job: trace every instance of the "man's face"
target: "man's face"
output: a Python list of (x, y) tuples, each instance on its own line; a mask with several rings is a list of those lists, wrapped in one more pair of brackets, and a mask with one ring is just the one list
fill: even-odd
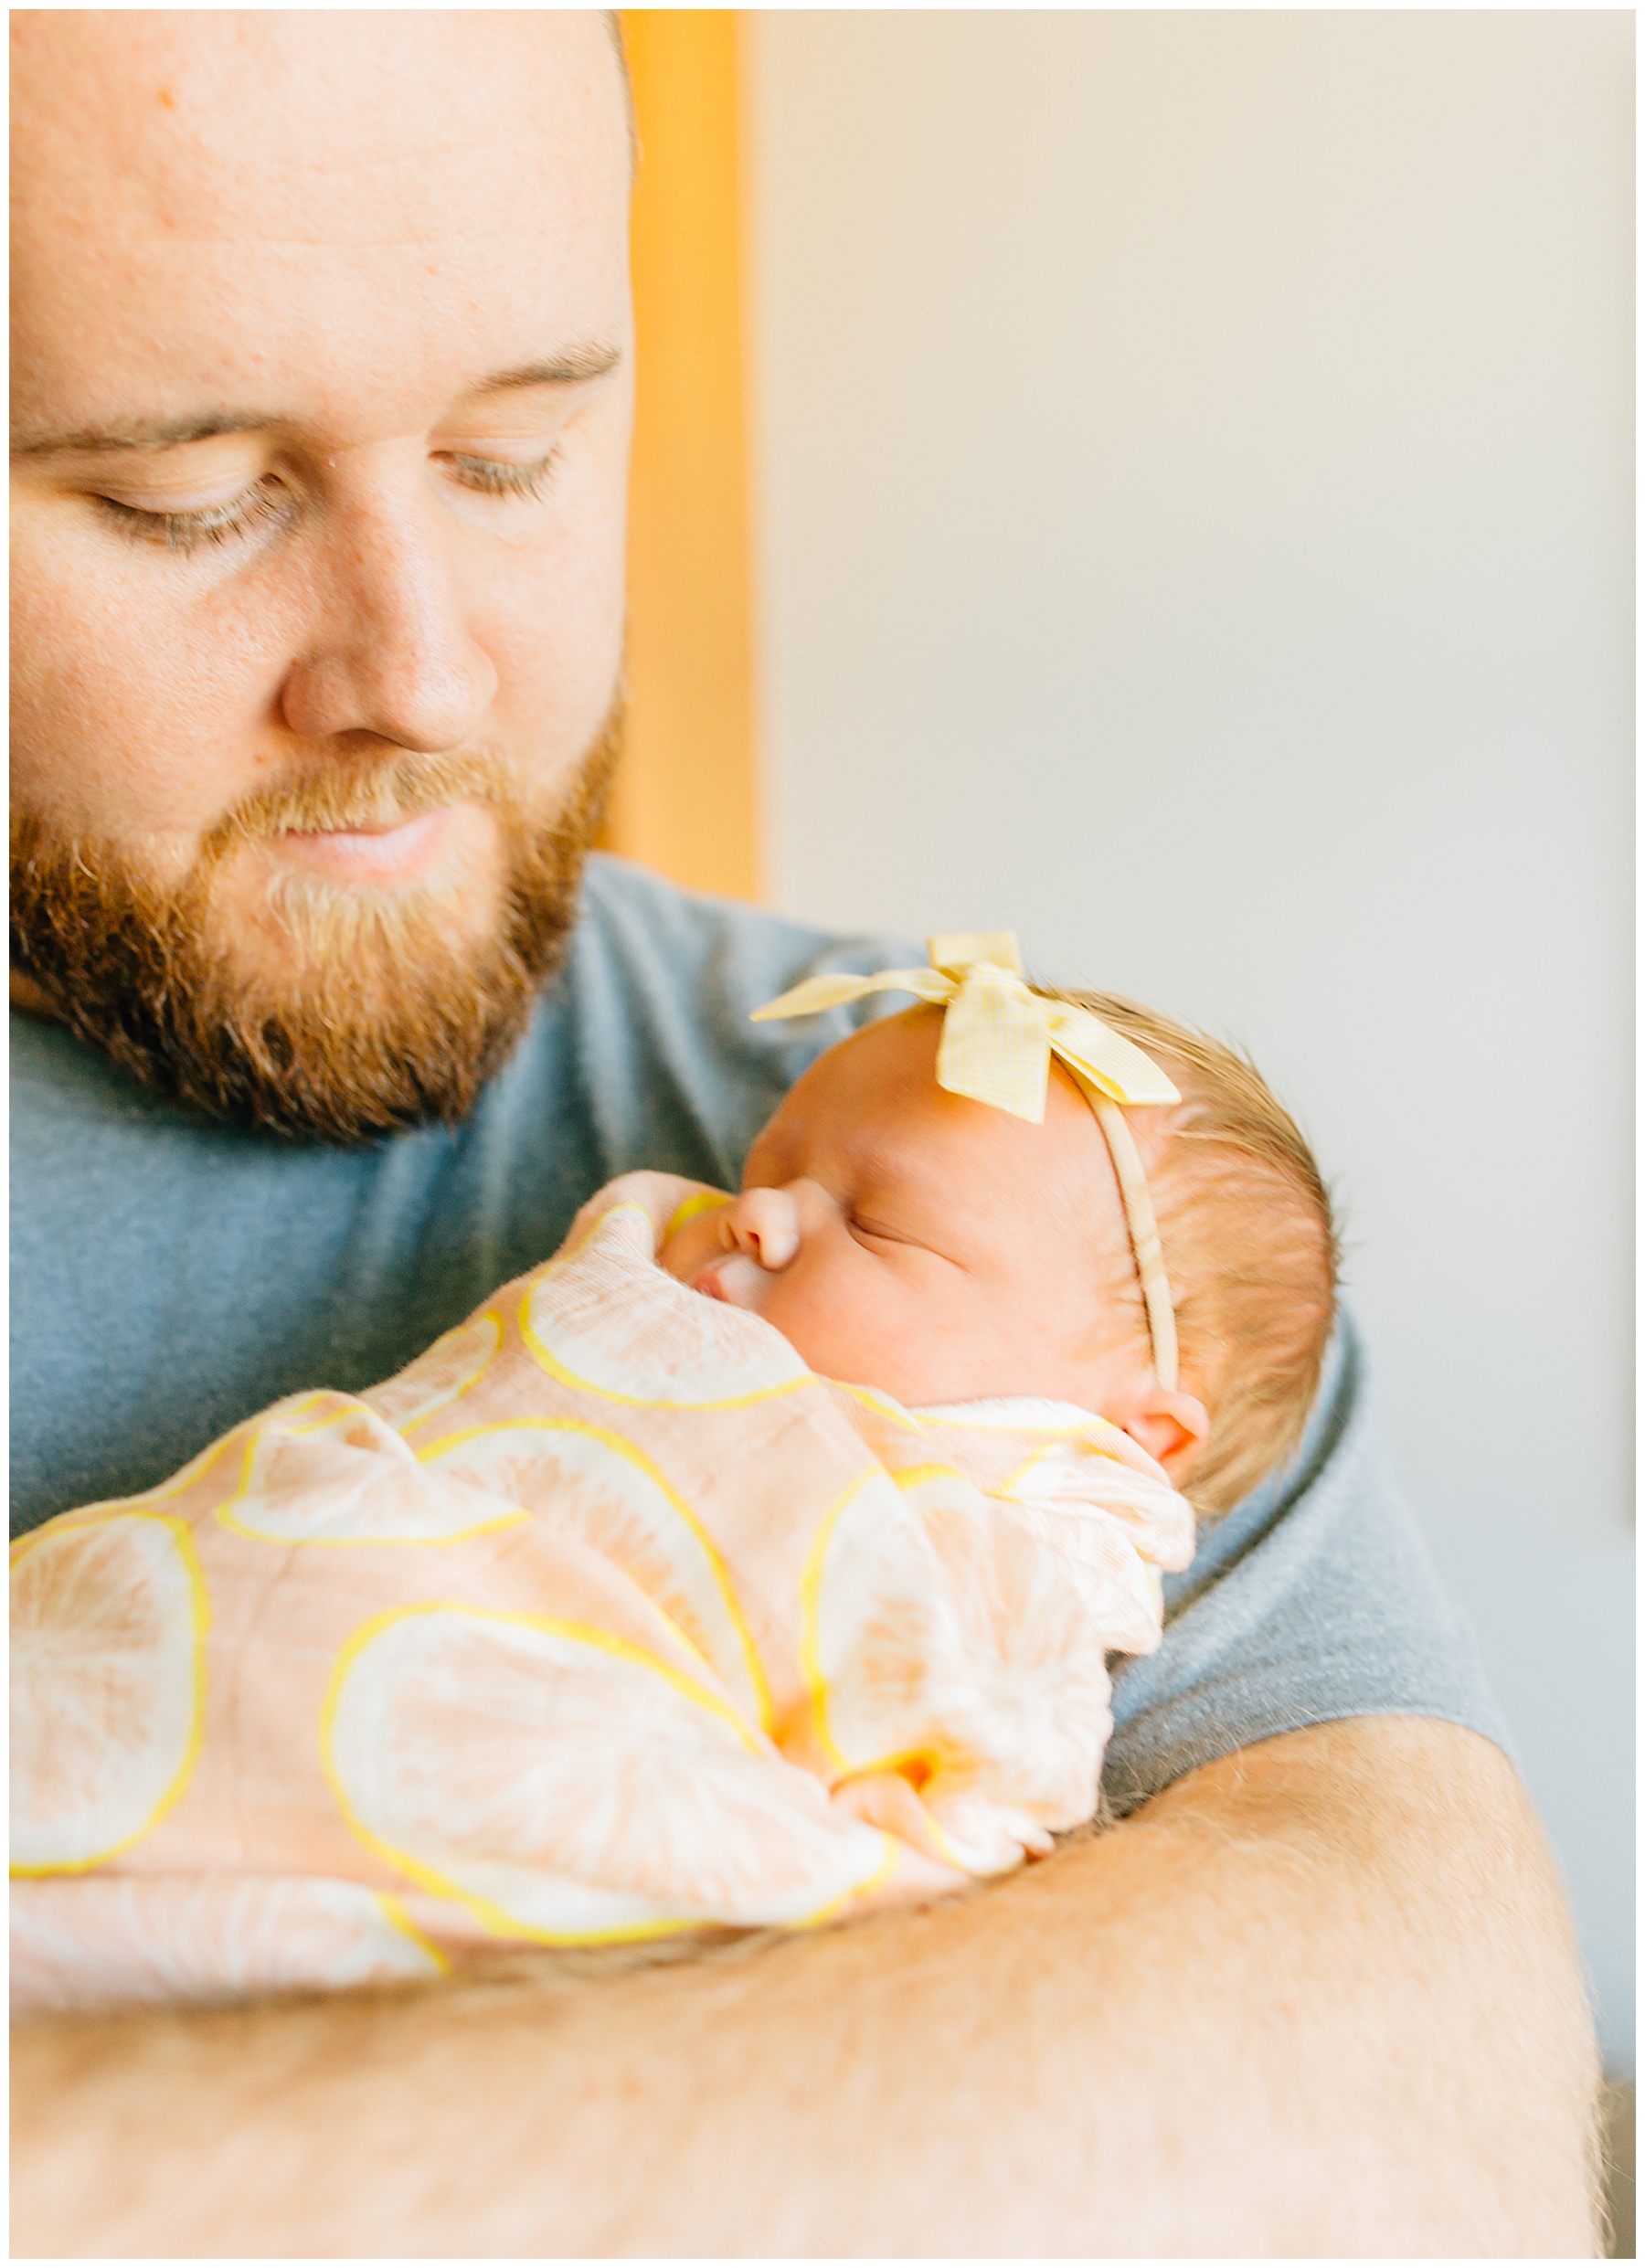
[(563, 932), (610, 743), (621, 659), (625, 470), (632, 391), (626, 243), (629, 134), (618, 61), (595, 13), (38, 13), (14, 17), (14, 838), (18, 959), (58, 1012), (140, 1073), (208, 1108), (345, 1137), (462, 1106), (515, 1033)]

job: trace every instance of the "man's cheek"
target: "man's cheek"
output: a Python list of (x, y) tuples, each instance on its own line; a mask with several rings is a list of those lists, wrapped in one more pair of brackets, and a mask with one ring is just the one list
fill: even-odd
[(232, 598), (186, 600), (164, 589), (158, 561), (111, 562), (91, 546), (78, 546), (65, 579), (62, 546), (18, 565), (15, 634), (13, 779), (18, 800), (67, 826), (122, 840), (140, 834), (157, 850), (170, 836), (184, 839), (184, 864), (200, 831), (256, 781), (260, 731), (279, 674), (267, 654), (268, 623), (250, 640)]
[(545, 576), (531, 587), (535, 604), (521, 605), (521, 593), (511, 589), (497, 605), (471, 619), (471, 634), (496, 670), (497, 690), (486, 735), (508, 757), (521, 780), (548, 787), (583, 753), (607, 717), (621, 663), (621, 613), (600, 606), (586, 612), (587, 592), (564, 593), (555, 578)]
[(488, 544), (464, 562), (471, 634), (490, 652), (515, 699), (542, 720), (550, 709), (585, 740), (604, 714), (621, 654), (625, 604), (625, 523), (621, 477), (613, 480), (579, 448), (551, 490), (549, 525), (528, 545)]
[(122, 633), (88, 627), (83, 640), (42, 647), (30, 641), (27, 625), (17, 624), (20, 645), (30, 658), (13, 684), (13, 786), (19, 800), (67, 828), (116, 837), (195, 830), (212, 815), (210, 795), (200, 792), (222, 770), (189, 748), (203, 720), (197, 706), (191, 715), (166, 698), (164, 686), (145, 682), (140, 668), (126, 668), (127, 641)]

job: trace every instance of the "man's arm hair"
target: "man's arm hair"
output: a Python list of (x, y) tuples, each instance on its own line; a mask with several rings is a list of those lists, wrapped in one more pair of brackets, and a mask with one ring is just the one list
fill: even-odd
[(1482, 1737), (1438, 1722), (1374, 1717), (1284, 1734), (1189, 1774), (1128, 1819), (999, 1884), (923, 1910), (619, 1974), (579, 1976), (550, 1956), (487, 1981), (235, 2010), (52, 2020), (16, 2035), (13, 2248), (18, 2254), (502, 2257), (612, 2255), (1593, 2256), (1597, 2252), (1594, 2035), (1565, 1906), (1541, 1831), (1506, 1759)]

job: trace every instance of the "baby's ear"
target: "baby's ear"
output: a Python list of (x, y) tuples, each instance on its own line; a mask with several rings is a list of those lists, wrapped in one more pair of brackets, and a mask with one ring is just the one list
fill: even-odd
[(1156, 1384), (1145, 1394), (1125, 1424), (1125, 1430), (1157, 1460), (1178, 1486), (1204, 1448), (1209, 1431), (1209, 1416), (1203, 1402), (1180, 1389), (1168, 1390)]

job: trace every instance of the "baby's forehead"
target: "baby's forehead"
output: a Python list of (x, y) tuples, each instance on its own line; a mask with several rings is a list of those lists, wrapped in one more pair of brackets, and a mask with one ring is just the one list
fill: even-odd
[[(897, 1014), (885, 1016), (844, 1039), (816, 1059), (804, 1079), (821, 1107), (842, 1116), (928, 1115), (932, 1107), (944, 1108), (945, 1095), (939, 1077), (939, 1059), (944, 1026), (942, 1010), (922, 1003)], [(1095, 1115), (1078, 1082), (1055, 1055), (1048, 1057), (1045, 1121), (1096, 1125)], [(1002, 1126), (1032, 1124), (994, 1105), (977, 1102), (951, 1118), (983, 1140)], [(946, 1104), (970, 1103), (970, 1097), (946, 1097)]]
[(936, 1088), (936, 1067), (941, 1017), (927, 1007), (876, 1019), (823, 1051), (808, 1065), (768, 1122), (765, 1133), (796, 1125), (842, 1127), (873, 1116), (915, 1108)]
[(1069, 1183), (1064, 1196), (1094, 1183), (1101, 1191), (1110, 1177), (1100, 1127), (1081, 1088), (1058, 1062), (1050, 1063), (1044, 1119), (1038, 1123), (943, 1089), (937, 1076), (941, 1012), (925, 1005), (880, 1020), (836, 1044), (817, 1059), (768, 1129), (785, 1147), (827, 1148), (884, 1171), (926, 1181), (970, 1167), (992, 1177), (989, 1193), (1002, 1210), (1045, 1194), (1048, 1184)]

